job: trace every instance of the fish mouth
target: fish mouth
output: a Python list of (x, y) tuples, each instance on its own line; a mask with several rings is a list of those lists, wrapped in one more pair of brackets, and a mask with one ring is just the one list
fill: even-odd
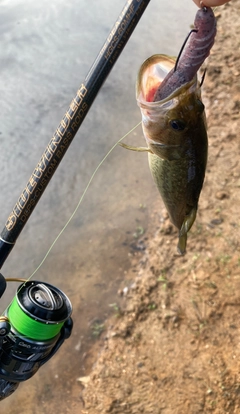
[(154, 97), (156, 92), (167, 75), (173, 68), (175, 64), (175, 58), (164, 55), (157, 54), (152, 56), (145, 61), (140, 68), (137, 80), (136, 89), (136, 97), (138, 105), (143, 108), (150, 107), (154, 108), (159, 106), (159, 102), (168, 110), (174, 103), (174, 98), (176, 98), (183, 92), (188, 89), (192, 86), (196, 87), (197, 83), (197, 75), (191, 81), (184, 84), (171, 93), (170, 95), (160, 101), (155, 101), (154, 103)]

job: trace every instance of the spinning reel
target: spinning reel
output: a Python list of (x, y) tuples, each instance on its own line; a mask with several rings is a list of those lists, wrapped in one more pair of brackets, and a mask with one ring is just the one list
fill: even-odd
[[(27, 281), (20, 285), (12, 302), (5, 312), (4, 316), (0, 317), (0, 401), (12, 394), (17, 388), (20, 382), (27, 380), (35, 374), (39, 368), (49, 360), (53, 356), (63, 343), (65, 339), (69, 338), (71, 334), (73, 323), (71, 318), (72, 306), (67, 296), (59, 289), (49, 284), (36, 281)], [(0, 273), (0, 286), (6, 285), (5, 279)], [(0, 294), (4, 293), (0, 287)]]

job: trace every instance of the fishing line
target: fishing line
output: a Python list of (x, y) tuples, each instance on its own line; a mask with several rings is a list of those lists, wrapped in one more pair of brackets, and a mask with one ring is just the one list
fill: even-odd
[[(122, 137), (116, 142), (103, 158), (98, 165), (94, 171), (85, 188), (76, 206), (76, 207), (64, 226), (56, 237), (52, 244), (51, 245), (40, 263), (37, 267), (33, 272), (26, 280), (24, 279), (22, 280), (28, 281), (33, 277), (43, 264), (47, 258), (54, 246), (65, 230), (74, 217), (80, 206), (95, 176), (99, 169), (107, 158), (120, 142), (136, 129), (141, 123), (143, 121), (141, 121), (136, 125)], [(9, 281), (11, 280), (14, 281), (19, 281), (19, 279), (9, 279), (11, 278), (5, 280)]]
[[(37, 272), (41, 267), (47, 258), (53, 248), (67, 227), (74, 217), (78, 210), (88, 190), (90, 185), (99, 169), (107, 158), (119, 143), (138, 127), (141, 123), (141, 121), (136, 125), (122, 137), (117, 141), (104, 157), (98, 165), (94, 171), (78, 202), (76, 207), (68, 220), (55, 239), (51, 245), (40, 263), (37, 267), (27, 279), (15, 278), (7, 278), (6, 281), (25, 282), (29, 281)], [(176, 61), (174, 69), (176, 69), (179, 58), (186, 43), (191, 33), (196, 30), (193, 29), (188, 35), (181, 49)], [(200, 86), (202, 86), (206, 71), (205, 69)], [(218, 7), (214, 7), (213, 9), (214, 13)]]
[[(8, 313), (12, 324), (16, 326), (18, 331), (22, 332), (23, 336), (45, 340), (54, 337), (60, 330), (63, 324), (55, 324), (47, 325), (33, 319), (24, 313), (20, 307), (17, 300), (15, 296), (0, 317), (0, 321), (7, 319), (5, 315)], [(23, 282), (23, 285), (18, 290), (18, 294), (24, 287), (26, 282), (29, 282), (32, 277), (33, 277), (43, 264), (47, 258), (53, 248), (77, 212), (95, 176), (99, 169), (107, 158), (120, 142), (136, 129), (140, 125), (142, 121), (141, 121), (136, 125), (115, 143), (103, 158), (95, 169), (86, 186), (73, 212), (51, 245), (40, 263), (37, 267), (27, 279), (17, 278), (7, 278), (6, 281), (8, 282), (12, 281), (19, 282)]]
[[(16, 295), (10, 303), (5, 311), (0, 318), (1, 321), (11, 321), (12, 326), (25, 337), (40, 341), (52, 340), (60, 331), (64, 323), (65, 322), (44, 323), (39, 319), (37, 320), (32, 314), (31, 316), (23, 311), (18, 301)], [(13, 278), (7, 278), (6, 281), (24, 282), (23, 283), (18, 290), (17, 295), (25, 288), (26, 284), (38, 271), (44, 263), (55, 245), (74, 217), (78, 210), (94, 178), (99, 169), (107, 158), (119, 143), (138, 127), (141, 123), (141, 121), (136, 125), (115, 143), (103, 158), (98, 165), (91, 176), (75, 208), (67, 221), (50, 246), (40, 263), (27, 279)], [(184, 47), (190, 35), (189, 34), (182, 47), (175, 64), (174, 70), (176, 70), (178, 62)], [(201, 88), (205, 74), (204, 72), (200, 86)], [(192, 30), (191, 33), (197, 30)]]

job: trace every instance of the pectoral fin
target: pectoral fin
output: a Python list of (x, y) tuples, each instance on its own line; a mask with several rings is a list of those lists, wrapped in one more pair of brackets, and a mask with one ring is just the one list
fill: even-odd
[(133, 147), (123, 143), (119, 143), (119, 145), (126, 149), (139, 152), (146, 152), (153, 153), (150, 148), (146, 147)]
[(197, 212), (197, 208), (193, 208), (188, 215), (185, 216), (182, 226), (179, 232), (179, 234), (178, 251), (181, 255), (184, 255), (186, 251), (187, 238), (187, 234), (190, 229), (192, 226), (195, 220)]

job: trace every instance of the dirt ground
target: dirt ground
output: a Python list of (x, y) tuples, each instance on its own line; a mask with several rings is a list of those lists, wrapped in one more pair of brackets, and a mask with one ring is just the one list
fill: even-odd
[(216, 11), (218, 22), (217, 39), (207, 65), (207, 74), (204, 84), (204, 101), (207, 113), (209, 142), (209, 156), (205, 182), (200, 199), (198, 217), (189, 235), (187, 253), (183, 258), (176, 253), (177, 233), (164, 212), (158, 206), (158, 200), (154, 207), (150, 229), (138, 243), (147, 246), (144, 254), (136, 252), (128, 277), (129, 285), (124, 290), (115, 308), (113, 317), (108, 321), (108, 330), (102, 334), (103, 348), (90, 376), (80, 379), (81, 399), (84, 403), (82, 414), (110, 413), (115, 414), (157, 414), (240, 413), (240, 332), (239, 328), (240, 304), (240, 221), (239, 216), (240, 194), (240, 143), (239, 139), (240, 121), (240, 0), (234, 0)]

